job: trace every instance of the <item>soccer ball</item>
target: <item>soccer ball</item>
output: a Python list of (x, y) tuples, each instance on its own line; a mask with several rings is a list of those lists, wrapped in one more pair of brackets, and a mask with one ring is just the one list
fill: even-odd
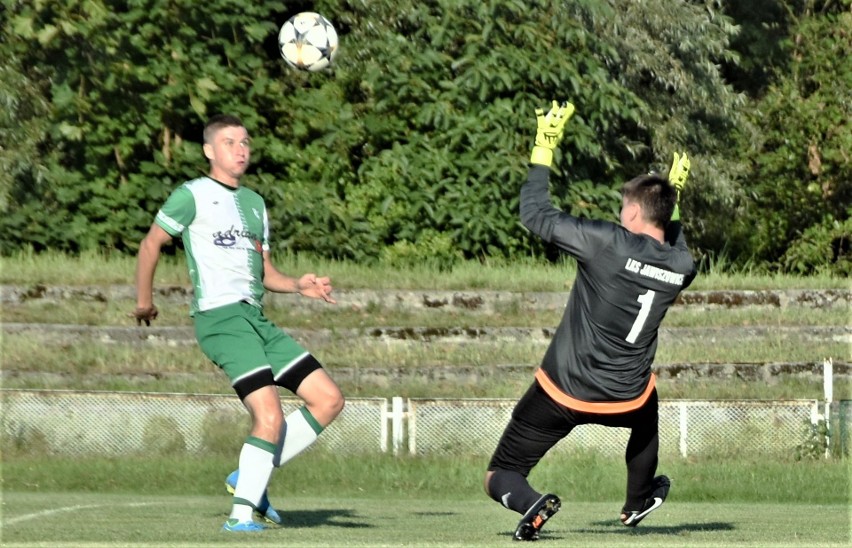
[(282, 56), (289, 65), (297, 69), (314, 72), (326, 69), (331, 65), (338, 50), (338, 35), (332, 24), (323, 16), (314, 12), (302, 12), (292, 17), (282, 25), (279, 34), (279, 47)]

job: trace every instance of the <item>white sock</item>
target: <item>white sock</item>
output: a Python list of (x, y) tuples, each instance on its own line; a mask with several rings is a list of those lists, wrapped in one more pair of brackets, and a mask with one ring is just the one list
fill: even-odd
[(321, 432), (323, 428), (305, 407), (301, 407), (286, 417), (273, 463), (276, 467), (280, 466), (292, 459), (313, 443)]
[(250, 435), (242, 447), (239, 459), (239, 475), (234, 494), (232, 511), (230, 517), (241, 522), (251, 521), (254, 508), (258, 505), (267, 486), (273, 469), (273, 457), (276, 446), (269, 442)]

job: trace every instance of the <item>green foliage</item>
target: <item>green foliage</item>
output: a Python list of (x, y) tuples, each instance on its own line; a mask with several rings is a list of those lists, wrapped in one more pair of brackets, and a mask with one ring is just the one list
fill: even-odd
[(796, 446), (794, 456), (797, 461), (806, 460), (817, 460), (825, 457), (826, 451), (828, 446), (829, 432), (828, 427), (825, 420), (820, 420), (815, 424), (809, 422), (807, 426), (808, 430), (808, 436), (807, 440)]
[[(4, 253), (25, 247), (75, 252), (98, 249), (132, 252), (171, 189), (208, 169), (200, 148), (200, 131), (208, 115), (227, 111), (241, 116), (254, 138), (253, 167), (243, 182), (268, 198), (276, 249), (368, 263), (440, 254), (433, 258), (445, 267), (460, 257), (467, 259), (516, 258), (549, 252), (517, 222), (517, 201), (534, 132), (533, 109), (555, 98), (569, 99), (578, 107), (556, 159), (552, 185), (555, 205), (578, 215), (616, 220), (621, 182), (669, 161), (674, 150), (688, 149), (694, 168), (682, 210), (691, 241), (698, 251), (778, 262), (789, 242), (823, 220), (820, 202), (848, 200), (847, 178), (848, 111), (838, 99), (848, 87), (848, 14), (833, 6), (803, 7), (794, 2), (767, 5), (760, 13), (720, 1), (573, 2), (504, 0), (327, 2), (305, 3), (210, 1), (202, 11), (190, 0), (23, 2), (5, 0), (2, 21), (8, 31), (0, 45), (0, 138), (0, 228), (19, 237), (4, 242)], [(310, 8), (327, 14), (341, 33), (341, 49), (335, 71), (311, 75), (287, 69), (277, 52), (277, 29), (289, 13)], [(769, 90), (758, 113), (722, 77), (741, 66), (734, 44), (747, 56), (741, 70), (764, 78), (749, 91)], [(806, 180), (805, 189), (773, 194), (769, 181)], [(757, 219), (758, 230), (730, 226), (732, 219)], [(772, 66), (760, 72), (754, 58), (766, 52)], [(813, 157), (822, 162), (819, 175), (809, 175)], [(830, 209), (831, 217), (842, 223), (848, 213)], [(727, 11), (746, 23), (742, 35)], [(775, 42), (749, 43), (750, 36), (763, 36)], [(779, 41), (789, 28), (796, 40)]]
[[(40, 249), (53, 248), (73, 251), (100, 247), (123, 249), (135, 246), (156, 210), (175, 185), (206, 170), (195, 145), (205, 116), (225, 105), (253, 121), (259, 108), (243, 98), (238, 105), (223, 103), (223, 98), (245, 96), (250, 89), (262, 97), (276, 92), (262, 89), (270, 80), (258, 59), (264, 54), (262, 36), (275, 30), (274, 16), (283, 6), (277, 2), (250, 3), (235, 11), (229, 2), (220, 2), (217, 10), (199, 10), (195, 2), (180, 1), (125, 2), (7, 3), (6, 16), (11, 32), (2, 50), (21, 62), (5, 67), (23, 76), (23, 67), (29, 67), (28, 85), (52, 106), (38, 141), (38, 163), (43, 164), (40, 182), (21, 176), (15, 177), (10, 205), (13, 215), (2, 217), (3, 230), (22, 235), (18, 242)], [(27, 153), (13, 145), (12, 154)], [(26, 112), (17, 111), (13, 116), (26, 118)]]
[(852, 274), (852, 216), (851, 212), (847, 212), (846, 219), (841, 222), (828, 216), (823, 223), (809, 227), (804, 232), (801, 237), (792, 242), (783, 256), (782, 264), (785, 271), (803, 275), (818, 273), (828, 274), (842, 278), (849, 278)]
[(852, 202), (852, 162), (848, 154), (852, 147), (852, 103), (849, 99), (852, 78), (852, 12), (802, 18), (792, 30), (792, 40), (787, 44), (792, 70), (771, 86), (752, 114), (761, 127), (760, 138), (754, 143), (753, 172), (742, 214), (734, 224), (733, 245), (739, 250), (749, 250), (755, 258), (791, 272), (807, 274), (829, 269), (841, 273), (848, 268), (849, 216), (848, 204)]
[(26, 428), (19, 428), (13, 432), (9, 432), (0, 438), (0, 449), (5, 457), (15, 457), (42, 456), (50, 453), (50, 442), (46, 435), (37, 428), (28, 427)]
[(434, 231), (426, 231), (416, 243), (398, 239), (392, 246), (383, 248), (381, 260), (382, 263), (393, 268), (406, 268), (413, 269), (426, 266), (441, 272), (451, 271), (453, 266), (461, 260), (461, 254), (447, 234), (440, 234)]
[(751, 97), (758, 98), (763, 95), (775, 76), (775, 72), (783, 73), (787, 70), (789, 58), (784, 49), (784, 42), (789, 32), (791, 8), (786, 4), (797, 3), (784, 0), (753, 0), (746, 2), (739, 0), (723, 0), (724, 11), (734, 19), (741, 31), (732, 39), (731, 47), (740, 55), (737, 63), (723, 62), (723, 73), (736, 89), (742, 90)]

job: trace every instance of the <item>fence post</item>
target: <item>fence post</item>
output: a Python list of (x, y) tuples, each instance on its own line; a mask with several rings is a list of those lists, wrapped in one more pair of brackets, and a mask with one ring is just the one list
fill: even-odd
[(388, 409), (387, 400), (385, 400), (381, 406), (380, 417), (380, 449), (382, 453), (386, 453), (388, 450), (388, 445), (389, 429), (388, 424), (390, 420), (390, 417)]
[(403, 444), (404, 437), (403, 430), (403, 418), (404, 414), (403, 397), (392, 397), (392, 404), (391, 422), (392, 426), (392, 443), (393, 453), (395, 456), (399, 454), (399, 451)]
[(824, 417), (826, 437), (825, 442), (825, 458), (830, 457), (830, 420), (831, 404), (833, 400), (833, 361), (831, 357), (823, 360), (824, 388)]
[(679, 445), (681, 456), (686, 459), (687, 456), (687, 446), (688, 428), (687, 404), (684, 402), (680, 402), (678, 406), (679, 412)]

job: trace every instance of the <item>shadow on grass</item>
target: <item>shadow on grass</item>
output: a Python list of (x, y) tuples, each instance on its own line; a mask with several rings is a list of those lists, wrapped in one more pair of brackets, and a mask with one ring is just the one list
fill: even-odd
[(357, 518), (357, 514), (353, 510), (341, 509), (315, 509), (317, 510), (279, 511), (283, 519), (286, 527), (304, 527), (308, 528), (324, 526), (354, 529), (375, 527), (372, 525), (364, 522), (342, 521), (337, 521)]
[(598, 521), (591, 524), (600, 528), (590, 528), (575, 530), (575, 532), (582, 533), (602, 533), (611, 534), (617, 532), (623, 534), (646, 535), (652, 534), (673, 535), (688, 532), (697, 532), (730, 531), (736, 529), (732, 523), (724, 522), (714, 522), (696, 523), (668, 526), (664, 526), (644, 525), (632, 528), (624, 526), (618, 522), (608, 521)]
[[(540, 535), (537, 540), (552, 541), (569, 540), (571, 537), (571, 535), (563, 535), (558, 532), (553, 531), (549, 531), (545, 528), (540, 531)], [(503, 537), (510, 539), (514, 539), (514, 530), (510, 531), (497, 533), (498, 536)], [(575, 531), (571, 531), (568, 533), (572, 533)]]

